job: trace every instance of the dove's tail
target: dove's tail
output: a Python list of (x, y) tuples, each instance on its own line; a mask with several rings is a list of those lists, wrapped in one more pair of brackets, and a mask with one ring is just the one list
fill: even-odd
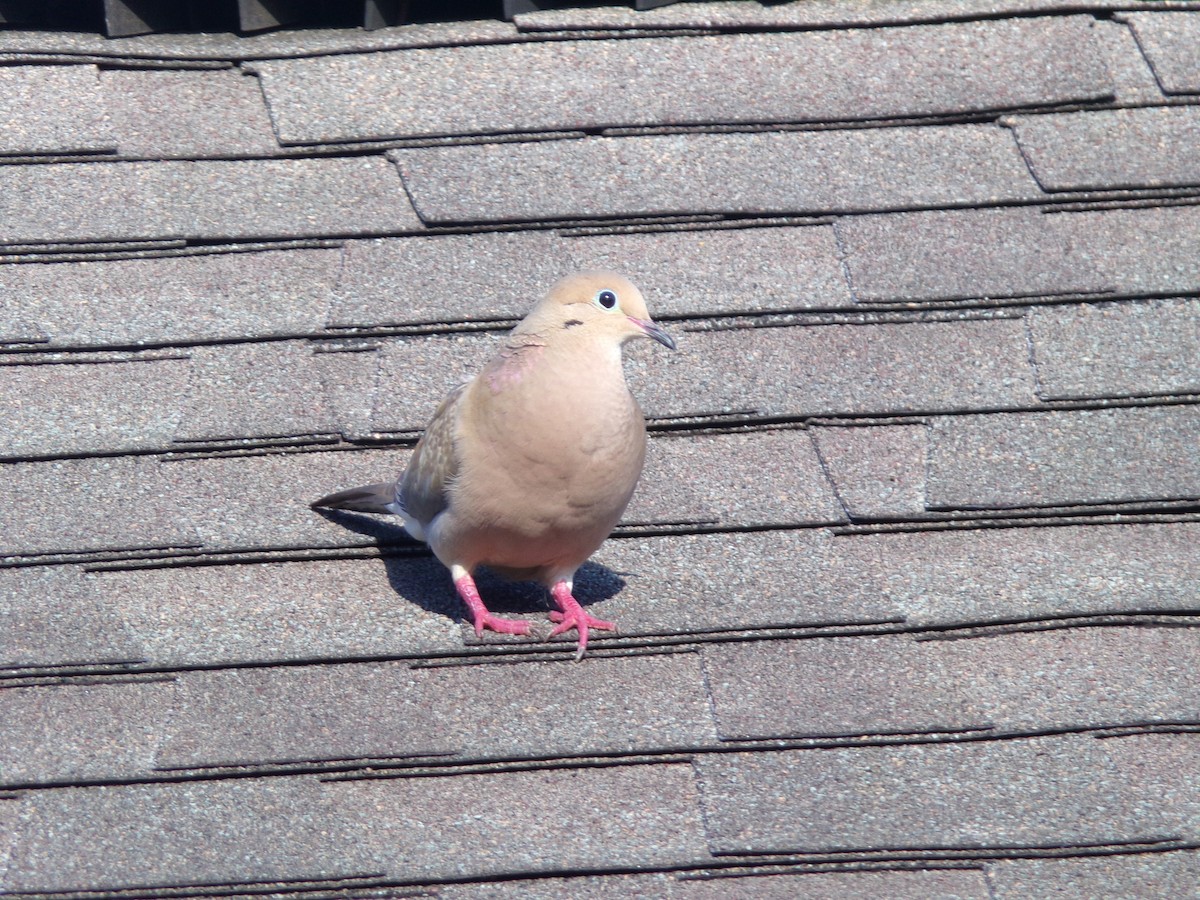
[(400, 514), (400, 509), (396, 499), (396, 484), (392, 482), (367, 485), (341, 491), (328, 495), (310, 504), (313, 509), (322, 508), (386, 514)]

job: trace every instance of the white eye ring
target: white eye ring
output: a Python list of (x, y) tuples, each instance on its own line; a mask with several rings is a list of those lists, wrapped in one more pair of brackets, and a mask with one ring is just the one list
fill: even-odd
[(618, 299), (616, 293), (609, 289), (602, 289), (595, 295), (595, 302), (603, 308), (609, 310), (614, 309), (617, 305)]

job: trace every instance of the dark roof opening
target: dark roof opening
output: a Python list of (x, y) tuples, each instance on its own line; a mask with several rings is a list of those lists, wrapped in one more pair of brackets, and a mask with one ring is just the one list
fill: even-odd
[[(229, 32), (250, 33), (282, 27), (305, 28), (376, 28), (407, 23), (477, 19), (511, 19), (514, 15), (539, 9), (611, 5), (611, 1), (558, 2), (554, 0), (0, 0), (0, 28), (24, 28), (44, 30), (97, 32), (116, 37), (157, 32)], [(641, 10), (663, 5), (675, 0), (636, 0), (632, 5)]]

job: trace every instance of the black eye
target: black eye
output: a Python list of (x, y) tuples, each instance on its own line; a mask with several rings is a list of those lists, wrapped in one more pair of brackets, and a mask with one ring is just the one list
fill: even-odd
[(598, 292), (595, 299), (597, 303), (606, 309), (613, 309), (617, 304), (617, 296), (613, 291), (605, 289)]

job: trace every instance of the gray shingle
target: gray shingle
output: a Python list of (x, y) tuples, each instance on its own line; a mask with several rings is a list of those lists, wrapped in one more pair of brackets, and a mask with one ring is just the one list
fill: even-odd
[(1200, 180), (1192, 161), (1194, 149), (1200, 141), (1200, 107), (1174, 106), (1091, 111), (1035, 116), (1014, 116), (1010, 120), (1020, 147), (1040, 185), (1047, 190), (1103, 190), (1196, 185)]
[(1011, 136), (993, 125), (963, 125), (952, 127), (894, 128), (610, 138), (423, 148), (391, 152), (422, 220), (432, 223), (505, 221), (699, 213), (781, 214), (890, 209), (1031, 199), (1041, 196)]
[(1030, 318), (1040, 395), (1047, 398), (1082, 397), (1111, 397), (1200, 392), (1200, 368), (1195, 364), (1200, 346), (1200, 301), (1165, 300), (1139, 304), (1115, 304), (1064, 306), (1035, 310)]
[(280, 152), (258, 82), (235, 69), (200, 71), (154, 71), (113, 69), (102, 72), (100, 81), (120, 156), (128, 158), (262, 157)]
[[(893, 620), (903, 617), (918, 625), (965, 624), (1114, 613), (1196, 611), (1200, 576), (1192, 549), (1197, 538), (1194, 525), (1139, 525), (1128, 526), (923, 532), (840, 537), (812, 531), (688, 535), (608, 541), (576, 578), (577, 594), (583, 603), (594, 603), (593, 614), (617, 622), (623, 635), (693, 633), (750, 628), (799, 626)], [(397, 561), (392, 570), (411, 579), (396, 586), (402, 598), (378, 598), (384, 609), (430, 604), (458, 622), (463, 615), (443, 569), (433, 561), (421, 566)], [(544, 591), (481, 580), (481, 589), (488, 604), (533, 618), (538, 635), (546, 636)], [(341, 622), (347, 646), (372, 625), (351, 608)], [(380, 562), (344, 563), (347, 579), (364, 580)], [(302, 636), (289, 635), (293, 657), (303, 645)], [(413, 569), (426, 573), (423, 582), (412, 581)], [(274, 659), (274, 650), (266, 643), (262, 651)], [(473, 641), (473, 634), (464, 629), (461, 638)]]
[[(589, 16), (614, 31), (528, 35), (502, 23), (453, 23), (382, 30), (131, 38), (0, 30), (0, 64), (98, 70), (99, 104), (44, 107), (34, 125), (93, 115), (120, 152), (150, 157), (0, 166), (0, 255), (9, 260), (137, 255), (137, 261), (0, 266), (0, 334), (75, 351), (59, 375), (132, 346), (204, 344), (222, 376), (193, 383), (197, 433), (263, 439), (263, 449), (179, 445), (151, 413), (153, 393), (129, 379), (95, 402), (97, 428), (165, 456), (0, 467), (0, 541), (65, 551), (182, 542), (204, 547), (120, 563), (99, 550), (88, 568), (0, 557), (0, 691), (16, 730), (4, 779), (112, 779), (84, 793), (44, 784), (0, 805), (0, 871), (18, 847), (5, 889), (153, 894), (220, 891), (194, 882), (257, 880), (232, 892), (305, 892), (289, 879), (377, 872), (396, 891), (556, 896), (1008, 896), (1192, 893), (1195, 867), (1120, 846), (1072, 847), (1072, 841), (1170, 838), (1152, 849), (1192, 846), (1200, 836), (1198, 736), (974, 741), (970, 763), (944, 766), (945, 744), (808, 756), (819, 768), (743, 769), (747, 787), (702, 810), (691, 770), (724, 753), (710, 695), (730, 735), (989, 724), (1032, 731), (1196, 719), (1192, 629), (1169, 628), (1200, 612), (1200, 526), (1176, 503), (1180, 525), (1063, 525), (1077, 519), (972, 518), (925, 511), (927, 443), (997, 411), (1057, 410), (951, 470), (966, 498), (1022, 490), (1038, 505), (1154, 482), (1189, 484), (1196, 434), (1178, 405), (1129, 414), (1138, 427), (1099, 427), (1106, 396), (1198, 390), (1179, 362), (1196, 356), (1191, 311), (1200, 292), (1200, 208), (1185, 197), (1104, 200), (1040, 191), (1009, 129), (973, 122), (991, 114), (1191, 102), (1163, 95), (1121, 14), (1152, 0), (842, 0), (838, 3), (682, 3), (648, 14), (612, 8), (537, 14), (575, 27)], [(381, 517), (317, 515), (306, 503), (327, 491), (395, 476), (409, 451), (351, 448), (338, 434), (377, 449), (381, 432), (419, 430), (438, 399), (495, 348), (502, 329), (565, 270), (586, 264), (626, 269), (681, 344), (675, 355), (645, 341), (628, 348), (631, 387), (657, 417), (752, 410), (767, 421), (660, 422), (633, 515), (643, 519), (718, 518), (733, 532), (611, 539), (577, 579), (581, 600), (623, 628), (575, 665), (573, 634), (543, 653), (550, 605), (543, 589), (479, 578), (490, 606), (534, 621), (533, 636), (475, 638), (443, 567)], [(378, 82), (315, 86), (287, 103), (321, 128), (413, 126), (385, 114), (433, 76), (428, 66), (404, 85), (386, 81), (393, 64), (440, 59), (459, 82), (461, 61), (562, 57), (578, 51), (587, 83), (481, 76), (441, 120), (457, 131), (535, 121), (639, 121), (664, 137), (535, 133), (530, 146), (430, 147), (429, 160), (487, 161), (477, 172), (445, 167), (409, 187), (443, 221), (531, 220), (529, 230), (431, 235), (412, 212), (395, 164), (361, 146), (278, 147), (260, 88), (222, 59), (297, 54), (289, 70), (378, 66)], [(903, 840), (963, 847), (962, 860), (929, 851), (851, 873), (710, 855), (705, 813), (720, 841), (813, 838), (860, 848)], [(149, 767), (419, 752), (459, 751), (426, 763), (401, 785), (344, 785), (249, 771), (163, 773)], [(1191, 80), (1189, 18), (1155, 26), (1172, 55), (1145, 47), (1169, 92)], [(1186, 170), (1187, 155), (1163, 164), (1172, 134), (1155, 124), (1144, 142), (1104, 148), (1116, 161)], [(820, 116), (812, 131), (742, 132), (707, 117)], [(40, 455), (96, 438), (40, 420), (20, 433)], [(190, 698), (172, 711), (149, 695), (176, 690), (123, 670), (145, 666), (181, 670)], [(848, 509), (883, 525), (814, 528), (838, 510), (827, 477)], [(76, 388), (50, 382), (21, 397), (27, 411)], [(1009, 488), (1005, 467), (1051, 460), (1025, 483)], [(51, 688), (56, 665), (98, 667)], [(128, 416), (100, 416), (136, 394), (148, 400)], [(948, 114), (950, 125), (869, 117)], [(358, 883), (306, 886), (325, 893), (372, 891)], [(669, 39), (650, 28), (713, 24)], [(774, 52), (749, 60), (720, 52), (755, 47)], [(346, 251), (277, 249), (348, 241)], [(844, 637), (800, 640), (823, 623)], [(536, 40), (538, 47), (446, 48)], [(488, 91), (518, 98), (482, 110)], [(233, 372), (245, 353), (263, 372)]]
[(944, 900), (991, 900), (982, 871), (976, 870), (916, 870), (815, 872), (742, 876), (719, 870), (708, 877), (689, 877), (690, 872), (595, 876), (438, 885), (438, 897), (444, 900), (474, 900), (485, 897), (494, 900), (554, 900), (566, 896), (583, 900), (623, 900), (630, 897), (670, 900), (844, 900), (850, 896), (859, 900), (928, 900), (931, 896)]
[(119, 612), (142, 643), (147, 657), (156, 663), (175, 665), (413, 654), (462, 650), (462, 637), (457, 621), (463, 614), (444, 567), (431, 558), (384, 560), (377, 559), (163, 568), (97, 574), (96, 590), (106, 605)]
[(681, 900), (723, 900), (727, 898), (761, 898), (765, 900), (844, 900), (851, 897), (861, 900), (927, 900), (933, 896), (943, 900), (991, 900), (982, 872), (964, 870), (912, 870), (819, 872), (680, 881), (675, 884), (669, 896)]
[[(949, 114), (1111, 97), (1112, 85), (1090, 32), (1090, 16), (1047, 19), (1021, 19), (911, 27), (880, 34), (858, 31), (739, 34), (632, 41), (549, 41), (270, 61), (255, 64), (280, 138), (286, 145), (430, 135), (581, 130), (616, 126), (823, 121)], [(469, 94), (463, 93), (459, 72), (479, 73)]]
[(16, 795), (6, 795), (0, 802), (0, 873), (6, 871), (15, 839), (18, 825), (21, 819), (22, 809)]
[(383, 344), (379, 354), (379, 372), (370, 422), (371, 430), (379, 432), (414, 432), (424, 428), (442, 400), (451, 389), (474, 376), (501, 344), (498, 335), (454, 335), (394, 339)]
[(0, 155), (26, 155), (113, 152), (116, 147), (115, 136), (106, 115), (96, 67), (89, 65), (74, 66), (0, 66), (0, 96), (5, 98), (4, 111), (5, 126), (0, 141)]
[[(6, 302), (3, 309), (0, 309), (0, 344), (21, 343), (45, 343), (49, 336), (37, 325), (36, 316), (28, 316), (11, 295), (5, 293)], [(4, 269), (0, 267), (0, 279), (4, 278)]]
[(1086, 232), (1081, 236), (1079, 226), (1088, 224), (1088, 217), (1046, 214), (1035, 208), (948, 210), (844, 218), (835, 227), (845, 244), (851, 281), (856, 299), (867, 301), (924, 300), (1007, 297), (1114, 290), (1116, 284), (1101, 255), (1094, 252)]
[(333, 417), (335, 427), (349, 441), (371, 433), (371, 416), (379, 382), (380, 360), (374, 346), (365, 344), (361, 346), (351, 346), (342, 351), (333, 352), (327, 347), (315, 347), (313, 361), (325, 400)]
[(1147, 786), (1146, 800), (1138, 811), (1152, 817), (1161, 808), (1167, 810), (1173, 817), (1174, 833), (1185, 835), (1193, 840), (1200, 831), (1200, 800), (1191, 786), (1200, 775), (1200, 741), (1195, 733), (1168, 734), (1162, 734), (1162, 740), (1157, 740), (1158, 735), (1134, 734), (1114, 740), (1113, 756), (1118, 756), (1126, 769), (1137, 771), (1139, 780)]
[(571, 243), (551, 232), (527, 231), (352, 241), (345, 244), (342, 270), (335, 289), (329, 317), (329, 325), (388, 325), (520, 318), (555, 280), (568, 272), (570, 265), (560, 260)]
[(708, 646), (703, 649), (707, 681), (713, 697), (720, 735), (726, 740), (882, 733), (931, 732), (987, 727), (992, 722), (969, 704), (969, 686), (955, 679), (964, 675), (949, 664), (939, 668), (941, 644), (919, 644), (906, 637), (870, 637), (767, 642), (762, 644), (736, 643)]
[(394, 663), (229, 670), (185, 673), (178, 677), (177, 697), (169, 733), (163, 741), (155, 762), (163, 768), (291, 762), (321, 759), (385, 758), (454, 753), (460, 741), (439, 724), (428, 695), (421, 690), (419, 673), (410, 672), (408, 665)]
[(964, 18), (1047, 11), (1055, 13), (1072, 10), (1123, 9), (1139, 5), (1136, 0), (973, 0), (903, 0), (882, 4), (867, 0), (827, 3), (796, 2), (773, 4), (735, 0), (724, 2), (695, 2), (691, 0), (654, 9), (638, 10), (621, 6), (542, 9), (517, 15), (513, 20), (522, 31), (622, 30), (662, 29), (791, 28), (810, 26), (833, 28), (861, 25), (887, 25), (945, 21)]
[[(688, 633), (777, 626), (802, 626), (889, 620), (901, 615), (892, 597), (885, 592), (886, 583), (874, 545), (832, 536), (821, 530), (795, 530), (610, 540), (596, 554), (593, 562), (610, 570), (584, 570), (575, 583), (580, 602), (597, 599), (592, 614), (618, 622), (622, 635)], [(614, 575), (625, 585), (610, 585)], [(618, 587), (619, 594), (602, 600)]]
[(0, 457), (16, 458), (40, 455), (60, 455), (166, 447), (178, 422), (192, 369), (188, 359), (161, 358), (155, 359), (78, 364), (0, 365), (0, 418), (7, 423), (0, 445)]
[(339, 783), (326, 788), (344, 816), (360, 823), (356, 839), (381, 859), (389, 873), (407, 879), (472, 876), (509, 872), (549, 872), (605, 867), (652, 867), (709, 860), (691, 766), (684, 764), (584, 768)]
[(519, 231), (348, 242), (330, 316), (331, 325), (399, 324), (520, 318), (554, 281), (574, 269), (605, 268), (624, 272), (642, 288), (653, 316), (845, 307), (853, 304), (839, 262), (831, 227), (733, 229), (562, 237), (552, 232)]
[(313, 333), (323, 328), (332, 285), (338, 271), (339, 253), (335, 250), (291, 250), (139, 259), (0, 266), (0, 296), (29, 322), (35, 322), (55, 346), (117, 345), (195, 341), (228, 338)]
[(723, 738), (730, 739), (891, 732), (913, 732), (992, 727), (1006, 731), (1190, 721), (1200, 713), (1200, 696), (1185, 662), (1200, 653), (1200, 635), (1177, 629), (1112, 628), (1014, 634), (955, 641), (916, 641), (900, 636), (841, 638), (705, 645), (705, 668)]
[(1118, 17), (1132, 27), (1159, 83), (1167, 94), (1200, 94), (1200, 20), (1186, 12), (1123, 12)]
[(1200, 259), (1194, 251), (1200, 236), (1200, 205), (1174, 206), (1120, 209), (1094, 213), (1064, 214), (1063, 219), (1077, 219), (1079, 224), (1068, 226), (1077, 233), (1076, 239), (1087, 241), (1091, 248), (1089, 254), (1104, 270), (1119, 292), (1133, 294), (1182, 294), (1200, 291)]
[(94, 589), (93, 579), (75, 568), (67, 566), (38, 567), (0, 569), (0, 666), (7, 667), (118, 663), (141, 660), (145, 654), (117, 612), (101, 602)]
[(696, 762), (703, 790), (709, 841), (714, 852), (747, 853), (830, 850), (858, 848), (1018, 846), (1116, 842), (1179, 832), (1189, 813), (1189, 802), (1179, 798), (1196, 769), (1194, 760), (1159, 779), (1145, 770), (1154, 753), (1168, 756), (1195, 748), (1194, 736), (1156, 735), (1137, 746), (1076, 736), (980, 743), (735, 754), (700, 757)]
[(352, 837), (352, 827), (325, 798), (321, 785), (314, 780), (277, 778), (267, 781), (241, 780), (68, 789), (33, 793), (22, 800), (31, 813), (19, 831), (4, 887), (16, 891), (42, 891), (186, 884), (297, 880), (365, 874), (379, 869)]
[(196, 547), (199, 540), (190, 522), (181, 519), (156, 459), (145, 457), (129, 456), (3, 464), (0, 480), (0, 555), (19, 555), (144, 548)]
[(292, 341), (255, 344), (225, 345), (197, 348), (191, 351), (192, 375), (191, 388), (174, 436), (176, 441), (198, 441), (248, 437), (325, 434), (337, 431), (337, 419), (325, 397), (312, 346), (305, 342)]
[(927, 487), (930, 508), (999, 508), (1187, 498), (1200, 497), (1200, 454), (1195, 453), (1200, 436), (1200, 406), (1162, 406), (1063, 412), (996, 414), (933, 421)]
[[(917, 625), (960, 624), (1111, 613), (1196, 611), (1200, 574), (1192, 549), (1198, 536), (1192, 525), (1135, 525), (1128, 526), (921, 532), (837, 537), (818, 532), (772, 532), (608, 541), (595, 556), (595, 562), (617, 574), (626, 582), (616, 595), (597, 603), (593, 614), (618, 621), (623, 634), (713, 631), (722, 629), (836, 623), (905, 617)], [(577, 582), (581, 599), (605, 598), (615, 589), (601, 570), (585, 570)]]
[[(399, 449), (358, 452), (317, 452), (193, 459), (164, 462), (162, 470), (182, 515), (192, 522), (206, 550), (345, 546), (373, 542), (309, 509), (310, 502), (337, 490), (396, 478), (405, 466), (410, 452)], [(395, 540), (401, 533), (400, 519), (383, 520), (375, 533)]]
[(847, 579), (869, 573), (873, 587), (915, 625), (963, 624), (1113, 613), (1193, 612), (1200, 608), (1200, 568), (1194, 551), (1200, 532), (1191, 524), (993, 529), (903, 533), (853, 537), (842, 549), (845, 561), (837, 561), (835, 571), (845, 570)]
[(581, 900), (623, 900), (630, 897), (652, 897), (672, 900), (679, 895), (675, 873), (657, 872), (645, 874), (613, 875), (578, 875), (559, 877), (548, 876), (500, 881), (450, 883), (438, 886), (438, 897), (442, 900), (511, 900), (555, 900), (567, 896)]
[[(686, 457), (686, 450), (694, 450), (691, 441), (682, 453), (670, 439), (650, 439), (647, 444), (646, 462), (633, 497), (622, 518), (623, 523), (645, 524), (654, 523), (716, 523), (720, 517), (716, 507), (711, 502), (711, 496), (692, 480), (697, 461)], [(712, 444), (701, 442), (697, 449), (708, 464), (715, 461), (705, 453), (713, 448)]]
[(661, 232), (573, 238), (562, 246), (575, 268), (605, 268), (627, 271), (644, 292), (654, 317), (722, 313), (752, 313), (798, 309), (843, 308), (854, 304), (842, 269), (836, 239), (831, 226), (806, 226)]
[(633, 501), (624, 518), (630, 522), (714, 520), (728, 526), (749, 526), (775, 524), (828, 524), (842, 522), (846, 517), (825, 476), (808, 433), (798, 430), (781, 430), (741, 434), (709, 435), (694, 437), (659, 437), (649, 442), (647, 467)]
[(528, 662), (415, 670), (413, 674), (420, 686), (420, 699), (439, 729), (456, 736), (464, 758), (545, 757), (659, 750), (716, 743), (716, 733), (697, 654), (686, 653), (657, 656), (589, 657), (585, 666), (572, 661)]
[(1123, 22), (1123, 17), (1118, 13), (1119, 21), (1095, 20), (1092, 26), (1092, 34), (1102, 53), (1115, 87), (1115, 98), (1118, 105), (1152, 104), (1164, 102), (1163, 92), (1148, 61), (1142, 52), (1133, 30)]
[(168, 680), (155, 682), (25, 687), (0, 691), (0, 717), (4, 722), (5, 739), (0, 745), (0, 777), (5, 783), (58, 782), (146, 775), (152, 770), (155, 750), (167, 724), (174, 687)]
[(421, 228), (392, 167), (376, 156), (326, 159), (77, 163), (73, 164), (0, 167), (0, 243), (127, 240), (174, 237), (220, 239), (275, 238), (407, 231)]
[(1135, 295), (1150, 293), (1186, 293), (1200, 289), (1200, 266), (1193, 251), (1200, 232), (1200, 207), (1187, 205), (1046, 214), (1034, 208), (911, 213), (845, 218), (835, 225), (846, 247), (848, 265), (856, 299), (868, 301), (963, 299), (1107, 292)]
[(988, 882), (996, 900), (1022, 900), (1032, 896), (1049, 894), (1069, 900), (1107, 896), (1142, 897), (1188, 896), (1200, 881), (1200, 854), (1193, 850), (1067, 859), (1022, 859), (998, 860), (987, 863)]
[(973, 321), (754, 328), (682, 334), (676, 353), (631, 355), (627, 367), (631, 388), (649, 415), (662, 417), (750, 409), (769, 415), (817, 415), (914, 413), (1028, 406), (1037, 403), (1025, 329), (1020, 319)]
[(925, 512), (925, 470), (927, 451), (927, 430), (925, 425), (894, 425), (890, 426), (816, 427), (810, 429), (824, 467), (833, 483), (840, 501), (852, 517), (873, 519), (917, 516)]

